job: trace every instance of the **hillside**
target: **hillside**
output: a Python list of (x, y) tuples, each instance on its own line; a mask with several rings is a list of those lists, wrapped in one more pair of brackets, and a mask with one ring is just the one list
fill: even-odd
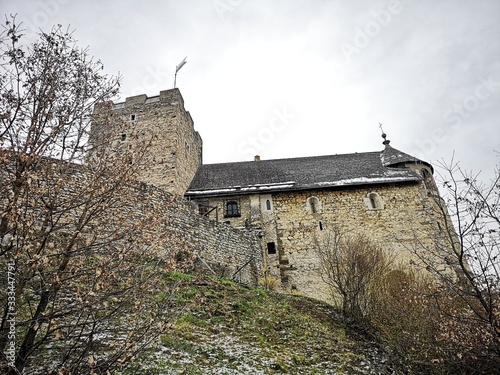
[(255, 288), (248, 288), (227, 280), (182, 274), (173, 274), (173, 279), (181, 282), (175, 298), (177, 307), (182, 309), (172, 322), (168, 334), (163, 336), (157, 346), (136, 360), (131, 368), (125, 373), (172, 374), (365, 374), (395, 374), (385, 354), (379, 345), (365, 335), (347, 327), (335, 310), (328, 305), (305, 297), (279, 294)]

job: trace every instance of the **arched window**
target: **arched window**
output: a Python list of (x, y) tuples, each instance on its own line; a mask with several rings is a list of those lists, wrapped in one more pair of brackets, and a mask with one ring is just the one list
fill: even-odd
[(306, 205), (306, 209), (312, 214), (321, 213), (322, 210), (321, 203), (318, 198), (314, 197), (309, 197), (307, 200)]
[(369, 193), (368, 193), (366, 198), (364, 198), (364, 201), (366, 206), (368, 210), (382, 210), (384, 207), (384, 203), (380, 196), (376, 193), (375, 192), (371, 192)]
[(271, 202), (268, 198), (266, 201), (266, 208), (267, 210), (271, 210)]
[(233, 217), (240, 216), (238, 205), (238, 203), (234, 201), (231, 201), (226, 203), (226, 212), (225, 216), (228, 217)]

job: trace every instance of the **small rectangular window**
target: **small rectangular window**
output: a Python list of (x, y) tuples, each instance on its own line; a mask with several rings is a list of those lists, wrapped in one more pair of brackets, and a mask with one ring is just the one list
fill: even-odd
[(267, 251), (269, 255), (273, 255), (276, 254), (276, 246), (274, 242), (268, 242), (267, 245)]
[(130, 119), (131, 121), (135, 121), (136, 119), (136, 115), (135, 114), (131, 114), (130, 117)]
[(126, 140), (127, 135), (126, 134), (122, 134), (121, 136), (121, 140), (124, 141)]
[(227, 202), (226, 205), (226, 212), (225, 217), (233, 217), (240, 216), (240, 213), (238, 207), (238, 203), (233, 201), (234, 202)]

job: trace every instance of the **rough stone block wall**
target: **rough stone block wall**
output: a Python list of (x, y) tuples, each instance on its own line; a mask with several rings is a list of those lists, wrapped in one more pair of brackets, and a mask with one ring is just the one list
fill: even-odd
[(175, 230), (190, 244), (189, 248), (199, 257), (202, 267), (207, 265), (212, 269), (216, 268), (223, 271), (224, 275), (240, 282), (256, 285), (260, 276), (262, 267), (262, 254), (256, 234), (250, 231), (238, 229), (222, 222), (217, 222), (198, 214), (197, 204), (187, 202), (180, 198), (176, 198), (165, 207), (164, 214), (166, 225), (170, 230)]
[[(214, 271), (218, 274), (249, 285), (257, 285), (263, 265), (262, 254), (258, 238), (254, 232), (235, 228), (227, 224), (215, 221), (199, 215), (197, 205), (182, 198), (171, 195), (156, 187), (143, 184), (141, 189), (135, 188), (138, 199), (143, 200), (146, 195), (148, 204), (153, 206), (156, 213), (161, 216), (159, 220), (163, 225), (156, 228), (157, 236), (163, 238), (162, 242), (166, 252), (171, 250), (168, 244), (175, 244), (180, 251), (186, 251), (194, 254), (198, 259), (200, 266), (208, 272)], [(133, 206), (134, 202), (128, 202)]]
[[(318, 242), (321, 246), (322, 237), (332, 226), (339, 226), (349, 233), (364, 235), (379, 245), (389, 253), (394, 260), (408, 264), (412, 260), (419, 263), (413, 252), (417, 247), (421, 251), (434, 248), (436, 239), (439, 235), (438, 217), (431, 210), (431, 202), (421, 183), (354, 188), (343, 190), (299, 192), (292, 194), (276, 194), (273, 199), (277, 214), (280, 255), (274, 266), (280, 268), (285, 280), (284, 287), (294, 289), (309, 296), (325, 300), (329, 290), (321, 278), (321, 268), (317, 252)], [(366, 202), (366, 198), (373, 192), (377, 193), (383, 204), (383, 209), (371, 209)], [(312, 214), (307, 205), (307, 199), (315, 196), (321, 204), (321, 211)]]
[[(38, 166), (39, 172), (34, 170), (30, 172), (30, 179), (35, 182), (26, 187), (31, 191), (25, 203), (35, 224), (55, 212), (63, 212), (59, 225), (61, 232), (75, 231), (82, 209), (90, 204), (99, 203), (99, 194), (93, 194), (94, 186), (107, 191), (109, 197), (104, 204), (92, 208), (103, 212), (94, 216), (85, 229), (85, 233), (114, 241), (103, 241), (100, 250), (109, 253), (119, 248), (132, 246), (137, 251), (152, 249), (157, 256), (166, 260), (175, 259), (181, 263), (186, 259), (190, 262), (194, 255), (206, 269), (224, 270), (224, 276), (246, 284), (254, 285), (258, 283), (263, 265), (262, 254), (257, 236), (254, 232), (238, 229), (224, 223), (214, 221), (199, 215), (197, 205), (157, 187), (143, 183), (115, 180), (106, 175), (96, 176), (88, 166), (71, 164), (50, 159), (43, 159)], [(5, 195), (0, 201), (0, 212), (9, 202), (6, 196), (16, 182), (15, 169), (16, 157), (6, 157), (4, 163), (0, 163), (0, 186)], [(48, 210), (43, 197), (50, 197), (52, 209)], [(13, 164), (8, 166), (5, 162)]]

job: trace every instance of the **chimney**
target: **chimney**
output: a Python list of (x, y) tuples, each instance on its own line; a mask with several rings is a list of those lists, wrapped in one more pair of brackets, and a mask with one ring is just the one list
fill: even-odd
[(260, 156), (259, 155), (255, 155), (254, 160), (255, 162), (259, 162), (260, 160)]

